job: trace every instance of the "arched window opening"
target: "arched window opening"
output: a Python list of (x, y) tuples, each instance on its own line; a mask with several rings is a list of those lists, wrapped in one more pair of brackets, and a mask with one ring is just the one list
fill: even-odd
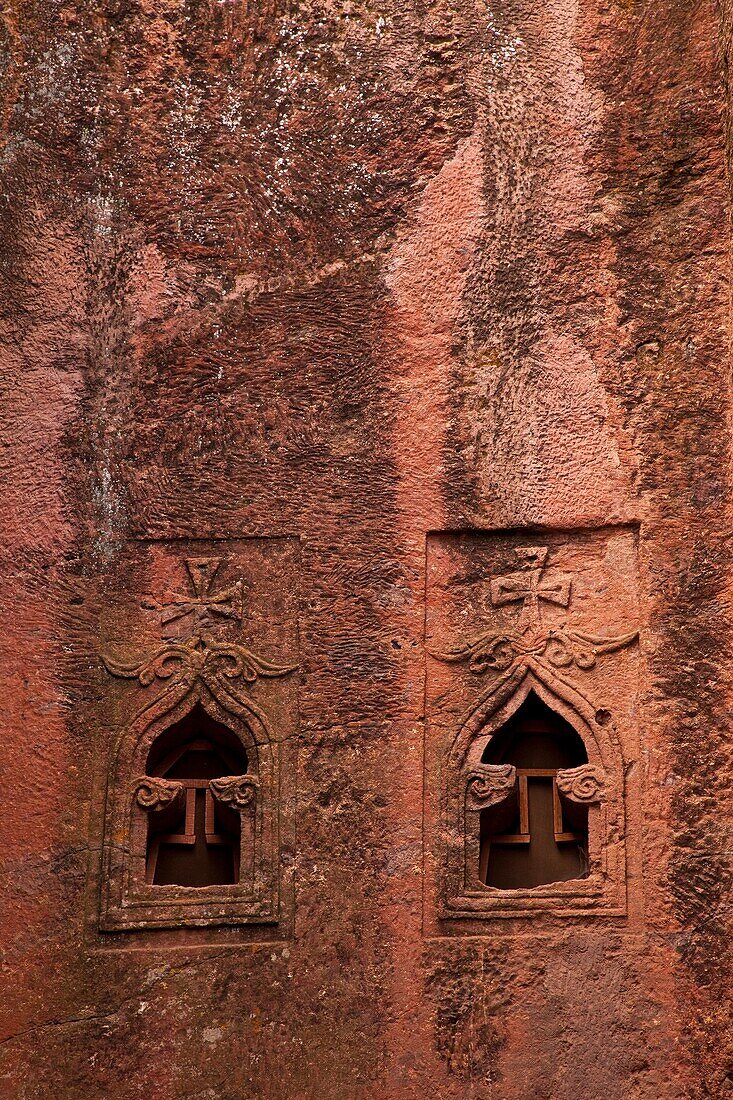
[(180, 784), (179, 795), (163, 808), (148, 815), (148, 834), (146, 858), (146, 883), (158, 886), (200, 887), (235, 884), (239, 881), (239, 862), (241, 822), (240, 812), (214, 798), (209, 781), (226, 776), (244, 775), (248, 769), (247, 755), (238, 738), (223, 724), (210, 717), (198, 704), (187, 716), (160, 735), (153, 744), (148, 755), (146, 774)]
[(534, 693), (530, 694), (518, 711), (491, 740), (482, 757), (482, 764), (510, 764), (516, 767), (517, 781), (512, 796), (502, 803), (480, 811), (479, 880), (488, 886), (506, 890), (528, 888), (587, 876), (588, 809), (563, 797), (558, 788), (557, 775), (559, 770), (578, 767), (588, 762), (585, 746), (572, 726), (543, 703)]

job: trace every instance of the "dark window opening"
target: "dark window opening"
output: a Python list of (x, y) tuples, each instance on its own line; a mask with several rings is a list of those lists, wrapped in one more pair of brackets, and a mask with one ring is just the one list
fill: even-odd
[(585, 877), (587, 873), (587, 808), (570, 802), (560, 795), (556, 781), (557, 770), (576, 767), (588, 762), (585, 746), (575, 729), (531, 693), (520, 709), (490, 742), (482, 757), (482, 764), (510, 763), (517, 768), (517, 783), (513, 797), (500, 805), (481, 811), (479, 880), (489, 886), (507, 890), (525, 888)]
[(150, 749), (147, 765), (147, 774), (181, 782), (183, 789), (182, 797), (163, 810), (149, 815), (146, 867), (146, 882), (158, 886), (176, 885), (190, 887), (235, 884), (239, 881), (240, 816), (237, 811), (216, 801), (209, 787), (209, 780), (224, 776), (246, 774), (248, 766), (247, 756), (239, 741), (227, 727), (212, 718), (198, 705), (192, 712), (161, 735)]

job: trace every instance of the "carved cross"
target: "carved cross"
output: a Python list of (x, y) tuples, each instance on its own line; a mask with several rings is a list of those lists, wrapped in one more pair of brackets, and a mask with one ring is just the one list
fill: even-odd
[(570, 601), (572, 580), (570, 576), (559, 574), (550, 579), (543, 577), (548, 547), (515, 548), (515, 553), (522, 564), (520, 570), (491, 579), (491, 600), (494, 607), (516, 602), (523, 602), (518, 625), (520, 632), (539, 628), (542, 623), (540, 602), (543, 601), (564, 607), (568, 606)]
[(193, 617), (193, 634), (199, 634), (204, 629), (210, 626), (214, 615), (238, 621), (242, 620), (242, 582), (238, 581), (229, 588), (212, 591), (213, 582), (222, 560), (215, 558), (188, 558), (185, 562), (193, 590), (193, 596), (175, 593), (167, 603), (152, 602), (151, 606), (161, 611), (161, 626), (165, 627), (189, 616)]

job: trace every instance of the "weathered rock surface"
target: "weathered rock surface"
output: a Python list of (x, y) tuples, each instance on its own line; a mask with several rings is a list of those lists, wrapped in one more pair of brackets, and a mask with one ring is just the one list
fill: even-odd
[[(6, 69), (2, 93), (2, 525), (3, 1025), (0, 1095), (11, 1100), (337, 1100), (678, 1100), (731, 1097), (731, 588), (729, 60), (733, 6), (708, 0), (449, 0), (425, 4), (369, 0), (8, 1), (1, 14)], [(636, 811), (628, 818), (629, 906), (626, 917), (574, 916), (443, 924), (423, 876), (427, 532), (524, 530), (531, 546), (550, 531), (572, 556), (574, 534), (617, 526), (636, 533), (638, 645)], [(99, 840), (111, 734), (103, 719), (110, 691), (130, 707), (136, 688), (112, 683), (99, 661), (111, 615), (119, 625), (147, 589), (126, 566), (133, 546), (272, 536), (300, 538), (297, 766), (285, 791), (295, 832), (285, 918), (278, 926), (108, 933), (98, 931)]]

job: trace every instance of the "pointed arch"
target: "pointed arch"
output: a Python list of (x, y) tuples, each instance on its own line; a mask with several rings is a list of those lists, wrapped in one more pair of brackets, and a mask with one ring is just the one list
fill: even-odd
[(613, 772), (623, 761), (619, 739), (610, 721), (600, 720), (594, 705), (571, 684), (559, 675), (551, 673), (539, 662), (528, 659), (506, 678), (481, 697), (461, 725), (450, 750), (449, 765), (453, 774), (461, 774), (466, 768), (479, 763), (486, 748), (496, 733), (506, 725), (532, 692), (574, 729), (585, 745), (589, 761)]
[(184, 692), (177, 685), (165, 692), (140, 712), (120, 735), (116, 744), (113, 771), (115, 786), (119, 787), (119, 779), (139, 757), (146, 756), (150, 745), (167, 729), (181, 721), (198, 705), (213, 719), (228, 727), (240, 741), (249, 759), (256, 762), (258, 772), (269, 772), (273, 761), (272, 739), (268, 723), (263, 713), (224, 689), (211, 691), (212, 685), (200, 679), (192, 686), (186, 683)]

